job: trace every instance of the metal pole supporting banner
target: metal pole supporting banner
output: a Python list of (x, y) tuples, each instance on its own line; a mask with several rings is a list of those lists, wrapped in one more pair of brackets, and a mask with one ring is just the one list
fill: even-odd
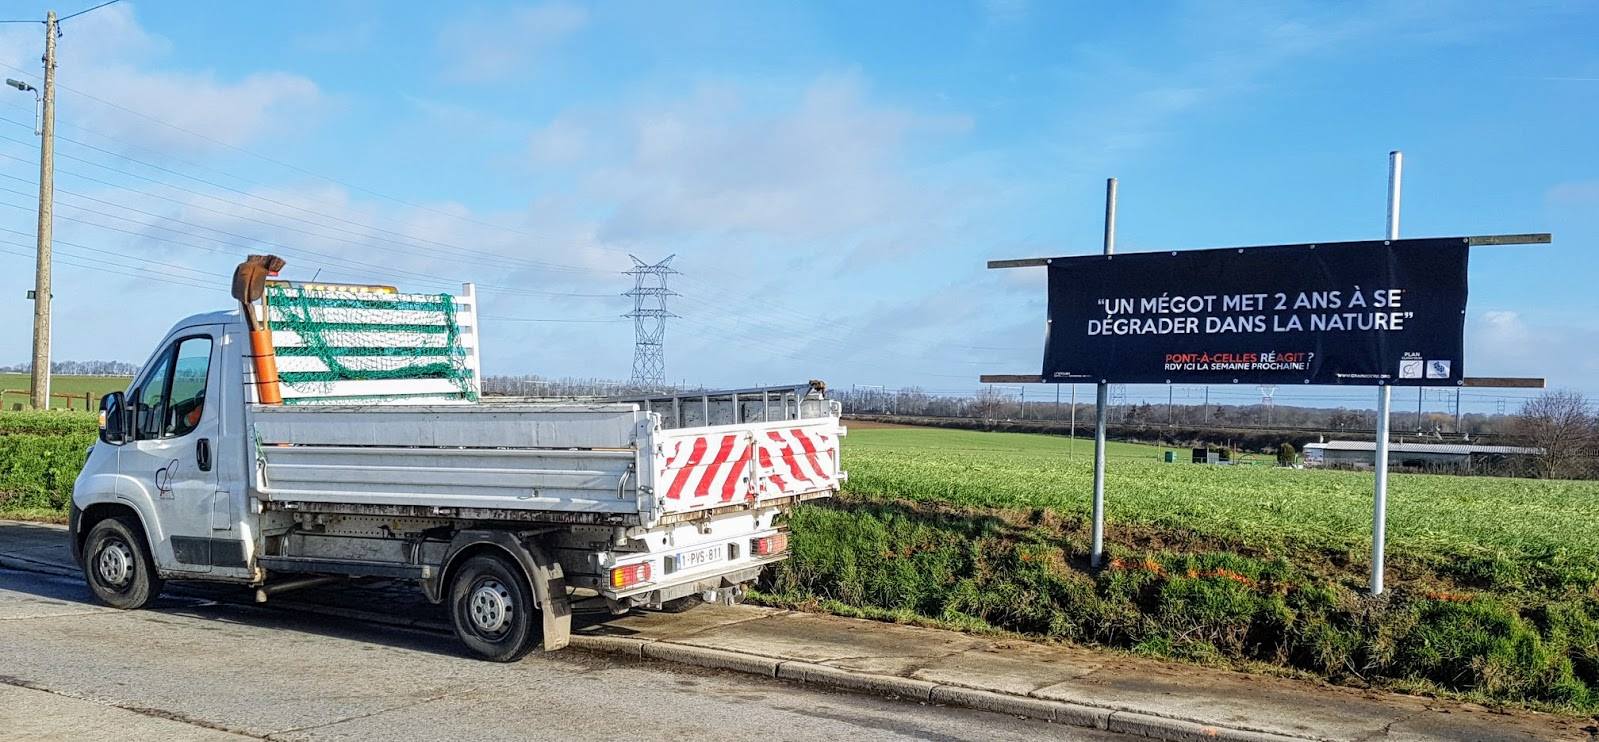
[(1392, 387), (1385, 384), (1378, 389), (1376, 444), (1374, 464), (1375, 480), (1371, 573), (1369, 587), (1373, 596), (1383, 593), (1384, 575), (1386, 501), (1388, 475), (1389, 447), (1388, 443), (1391, 393)]
[(1068, 455), (1069, 461), (1073, 460), (1075, 447), (1076, 421), (1077, 404), (1076, 385), (1071, 383), (1071, 400), (1070, 421)]
[[(1098, 568), (1103, 564), (1105, 454), (1108, 405), (1108, 387), (1105, 379), (1097, 384), (1092, 508), (1091, 553), (1091, 567)], [(1109, 177), (1106, 184), (1106, 199), (1103, 246), (1105, 256), (1114, 254), (1117, 195), (1117, 180)]]
[[(1386, 504), (1388, 475), (1391, 386), (1384, 384), (1378, 387), (1377, 417), (1374, 465), (1375, 476), (1371, 572), (1369, 587), (1372, 596), (1383, 593), (1386, 517)], [(1400, 151), (1391, 151), (1389, 158), (1390, 166), (1385, 240), (1397, 240), (1399, 234), (1400, 208), (1403, 156)]]

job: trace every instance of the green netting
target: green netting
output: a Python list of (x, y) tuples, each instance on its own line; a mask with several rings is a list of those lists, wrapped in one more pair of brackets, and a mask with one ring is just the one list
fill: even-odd
[(366, 380), (443, 379), (451, 381), (464, 399), (477, 400), (460, 335), (453, 298), (449, 295), (394, 295), (327, 290), (307, 291), (290, 285), (268, 284), (265, 295), (272, 329), (293, 331), (301, 340), (302, 345), (276, 347), (279, 358), (316, 359), (313, 363), (280, 364), (280, 382), (302, 395), (295, 397), (285, 394), (285, 402), (304, 401), (302, 397), (327, 396), (337, 382)]

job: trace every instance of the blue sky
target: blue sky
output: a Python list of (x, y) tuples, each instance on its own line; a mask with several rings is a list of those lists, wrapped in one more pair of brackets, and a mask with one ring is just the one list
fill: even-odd
[[(1472, 375), (1537, 375), (1599, 396), (1599, 253), (1599, 79), (1599, 9), (1589, 3), (1125, 3), (1109, 14), (1087, 4), (999, 1), (974, 3), (490, 3), (462, 5), (362, 2), (124, 2), (66, 22), (61, 44), (55, 357), (140, 360), (175, 317), (227, 305), (224, 277), (246, 249), (289, 251), (289, 276), (388, 282), (434, 292), (473, 279), (485, 289), (485, 358), (489, 372), (625, 378), (631, 363), (632, 326), (622, 319), (629, 252), (652, 260), (676, 253), (677, 314), (668, 331), (668, 374), (674, 381), (737, 386), (804, 379), (970, 393), (980, 372), (1034, 372), (1040, 363), (1044, 300), (1042, 271), (984, 271), (985, 259), (1097, 251), (1105, 176), (1119, 177), (1121, 251), (1374, 238), (1382, 234), (1387, 151), (1405, 150), (1404, 236), (1553, 231), (1554, 245), (1474, 251), (1467, 370)], [(7, 90), (0, 107), (0, 230), (0, 339), (0, 363), (27, 358), (35, 149), (30, 98)], [(38, 78), (41, 28), (0, 25), (0, 61), (7, 76)], [(1279, 394), (1278, 403), (1365, 404), (1370, 394), (1321, 389)], [(44, 3), (8, 3), (5, 18), (43, 17)], [(1469, 411), (1527, 394), (1478, 392)], [(1254, 397), (1252, 388), (1217, 392), (1224, 402)]]

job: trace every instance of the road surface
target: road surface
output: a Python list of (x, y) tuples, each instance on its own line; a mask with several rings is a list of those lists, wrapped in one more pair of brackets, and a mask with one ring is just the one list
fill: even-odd
[[(452, 636), (433, 630), (398, 628), (281, 607), (247, 605), (243, 589), (214, 588), (170, 594), (149, 611), (121, 612), (94, 604), (80, 579), (0, 569), (0, 728), (7, 739), (98, 738), (184, 740), (264, 738), (281, 740), (391, 738), (423, 739), (828, 740), (1121, 740), (1125, 737), (988, 713), (837, 692), (792, 683), (567, 650), (505, 666), (462, 657)], [(383, 600), (385, 592), (371, 591), (372, 601)]]

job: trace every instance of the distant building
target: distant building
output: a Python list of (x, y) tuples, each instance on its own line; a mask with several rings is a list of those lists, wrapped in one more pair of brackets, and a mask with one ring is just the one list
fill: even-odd
[[(1542, 453), (1542, 449), (1523, 447), (1438, 443), (1391, 443), (1389, 447), (1389, 468), (1426, 471), (1471, 472), (1512, 472), (1522, 467), (1529, 459)], [(1332, 441), (1305, 444), (1302, 459), (1306, 467), (1370, 469), (1374, 467), (1376, 443), (1363, 441)]]

